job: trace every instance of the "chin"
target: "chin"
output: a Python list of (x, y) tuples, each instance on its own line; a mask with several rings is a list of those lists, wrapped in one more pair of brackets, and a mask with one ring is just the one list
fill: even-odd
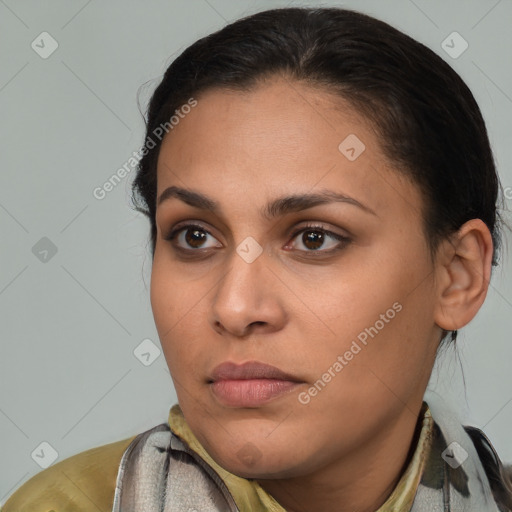
[(259, 461), (248, 463), (237, 460), (235, 454), (235, 459), (231, 458), (221, 465), (224, 469), (237, 476), (248, 479), (257, 480), (274, 479), (289, 478), (298, 475), (290, 465), (284, 461), (272, 463), (271, 461), (265, 460), (266, 458), (264, 453), (261, 461)]
[(255, 442), (248, 441), (236, 444), (221, 444), (218, 450), (214, 448), (209, 452), (214, 459), (222, 468), (242, 478), (255, 479), (286, 478), (296, 476), (300, 473), (300, 467), (307, 467), (307, 462), (304, 458), (304, 454), (292, 446), (285, 446), (282, 440), (278, 440), (276, 444), (269, 443), (267, 439), (259, 439)]

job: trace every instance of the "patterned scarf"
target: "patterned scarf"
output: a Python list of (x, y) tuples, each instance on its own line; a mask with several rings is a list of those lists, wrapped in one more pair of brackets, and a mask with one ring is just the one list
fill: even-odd
[[(112, 512), (218, 512), (286, 512), (284, 508), (255, 481), (242, 478), (230, 473), (215, 463), (191, 431), (178, 405), (170, 410), (169, 424), (162, 424), (139, 435), (124, 453), (119, 470)], [(439, 397), (431, 393), (424, 403), (420, 418), (420, 430), (415, 451), (407, 468), (389, 498), (376, 512), (470, 512), (500, 512), (492, 494), (486, 474), (472, 441), (460, 423)]]

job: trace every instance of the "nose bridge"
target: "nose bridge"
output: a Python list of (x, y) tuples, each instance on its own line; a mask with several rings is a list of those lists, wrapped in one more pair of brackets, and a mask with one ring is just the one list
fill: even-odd
[[(214, 301), (222, 307), (224, 303), (233, 310), (237, 311), (241, 311), (245, 308), (254, 308), (258, 300), (261, 285), (265, 279), (263, 270), (265, 266), (262, 247), (253, 239), (250, 241), (246, 239), (235, 247), (229, 262), (229, 270), (221, 280)], [(259, 251), (255, 244), (262, 249)]]
[(268, 279), (276, 279), (267, 267), (262, 247), (254, 240), (244, 239), (234, 250), (229, 261), (229, 269), (219, 283), (211, 307), (212, 321), (214, 325), (220, 324), (227, 330), (240, 335), (245, 332), (249, 325), (256, 322), (274, 324), (282, 313), (273, 287), (268, 287)]

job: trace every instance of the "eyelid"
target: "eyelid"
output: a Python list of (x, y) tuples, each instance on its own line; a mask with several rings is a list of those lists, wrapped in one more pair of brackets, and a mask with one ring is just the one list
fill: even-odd
[[(309, 228), (312, 229), (319, 229), (324, 231), (327, 233), (343, 238), (352, 238), (353, 235), (345, 229), (345, 234), (340, 234), (333, 231), (322, 222), (324, 221), (306, 221), (305, 226), (304, 224), (294, 228), (294, 229), (289, 236), (296, 236), (301, 230)], [(203, 221), (189, 219), (177, 223), (172, 229), (164, 238), (167, 239), (174, 233), (174, 234), (179, 230), (186, 227), (196, 227), (201, 229), (213, 236), (214, 236), (210, 229), (204, 226)]]
[[(353, 241), (352, 235), (343, 235), (335, 232), (329, 229), (321, 222), (310, 221), (304, 225), (296, 227), (289, 236), (292, 241), (295, 237), (302, 232), (309, 230), (313, 231), (316, 230), (321, 231), (328, 236), (337, 240), (338, 244), (336, 247), (325, 250), (320, 249), (307, 251), (299, 250), (298, 252), (313, 254), (329, 254), (341, 249)], [(195, 227), (216, 239), (215, 235), (199, 221), (188, 220), (177, 224), (171, 231), (163, 238), (168, 241), (174, 240), (179, 233), (187, 228), (191, 229)], [(178, 246), (177, 249), (193, 253), (207, 250), (212, 248), (206, 248), (188, 249)], [(289, 243), (285, 246), (289, 248)]]
[(315, 256), (329, 255), (342, 249), (353, 241), (352, 236), (343, 235), (329, 229), (322, 223), (309, 222), (305, 225), (300, 226), (292, 232), (291, 239), (295, 239), (299, 233), (310, 231), (321, 231), (326, 235), (338, 241), (337, 245), (330, 249), (323, 249), (306, 251), (300, 250), (297, 252), (305, 253)]
[(344, 234), (338, 233), (330, 228), (320, 221), (314, 222), (316, 221), (310, 221), (303, 225), (299, 226), (293, 230), (291, 236), (295, 236), (299, 233), (308, 229), (313, 230), (317, 229), (322, 231), (336, 238), (347, 239), (353, 237), (347, 232)]
[(211, 236), (216, 238), (210, 230), (203, 225), (198, 221), (185, 221), (178, 224), (172, 228), (168, 234), (164, 236), (165, 240), (169, 241), (173, 239), (177, 236), (179, 232), (183, 231), (186, 228), (197, 228)]

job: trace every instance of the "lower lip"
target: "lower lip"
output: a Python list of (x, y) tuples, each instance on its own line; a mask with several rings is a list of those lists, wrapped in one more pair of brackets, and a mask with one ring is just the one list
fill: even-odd
[(254, 407), (262, 405), (275, 398), (289, 392), (300, 384), (296, 382), (274, 379), (249, 379), (245, 380), (222, 380), (211, 383), (211, 389), (218, 400), (225, 405), (236, 407)]

